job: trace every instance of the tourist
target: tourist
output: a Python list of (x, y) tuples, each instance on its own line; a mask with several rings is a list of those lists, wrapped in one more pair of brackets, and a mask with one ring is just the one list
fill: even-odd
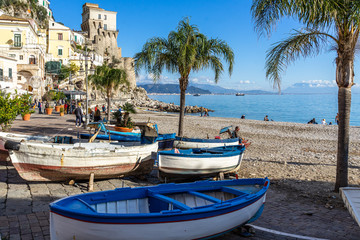
[(94, 122), (97, 122), (101, 121), (101, 114), (100, 109), (98, 109), (95, 111), (94, 118)]
[(208, 109), (206, 107), (204, 110), (204, 117), (208, 116), (209, 117)]
[(329, 122), (329, 125), (332, 125), (332, 122)]
[(324, 120), (323, 118), (321, 124), (323, 125), (327, 125), (325, 118)]
[(204, 116), (203, 115), (203, 107), (200, 107), (200, 117)]
[(88, 109), (88, 113), (90, 117), (90, 121), (93, 121), (94, 117), (94, 113), (91, 109), (90, 106)]
[(95, 108), (95, 113), (98, 109), (98, 105), (96, 105)]
[(245, 115), (243, 115), (242, 114), (241, 119), (245, 119)]
[(42, 111), (42, 104), (40, 99), (38, 102), (39, 115), (40, 114), (44, 113)]
[(106, 109), (105, 105), (103, 105), (102, 108), (103, 113), (105, 113)]
[(264, 118), (264, 121), (269, 121), (268, 116), (267, 114)]
[(239, 126), (236, 126), (234, 131), (231, 132), (230, 129), (230, 127), (227, 131), (229, 135), (230, 138), (238, 138), (240, 143), (244, 145), (246, 147), (248, 147), (251, 143), (248, 142), (248, 140), (244, 140), (246, 139), (240, 137), (239, 131), (239, 129), (240, 131)]
[(313, 119), (312, 119), (307, 123), (310, 124), (318, 124), (315, 119), (314, 117)]
[(83, 112), (81, 108), (81, 104), (80, 102), (77, 108), (76, 107), (74, 114), (75, 112), (76, 120), (75, 125), (76, 127), (80, 127), (81, 125)]
[(338, 112), (335, 118), (335, 122), (338, 126), (339, 124), (339, 114)]

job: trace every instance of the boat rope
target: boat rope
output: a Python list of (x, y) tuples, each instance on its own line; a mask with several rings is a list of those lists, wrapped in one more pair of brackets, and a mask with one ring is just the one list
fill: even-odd
[(287, 233), (270, 229), (257, 226), (249, 224), (247, 225), (250, 226), (254, 228), (255, 229), (262, 231), (284, 236), (291, 237), (299, 239), (312, 240), (327, 240), (327, 239), (311, 237), (303, 236), (300, 235)]

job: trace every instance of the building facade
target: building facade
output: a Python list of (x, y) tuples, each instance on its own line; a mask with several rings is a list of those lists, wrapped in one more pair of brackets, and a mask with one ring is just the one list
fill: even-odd
[(47, 49), (48, 57), (47, 61), (59, 61), (63, 64), (68, 65), (70, 57), (74, 54), (73, 45), (75, 38), (73, 31), (69, 28), (61, 24), (54, 21), (50, 20), (48, 29), (47, 38)]
[(112, 57), (119, 58), (121, 57), (121, 49), (117, 45), (117, 41), (118, 31), (116, 27), (116, 18), (117, 12), (109, 11), (99, 8), (99, 4), (86, 3), (83, 5), (82, 22), (81, 27), (82, 31), (87, 32), (87, 37), (90, 41), (94, 50), (98, 53), (111, 60)]
[[(2, 57), (9, 58), (16, 60), (16, 68), (6, 74), (12, 76), (9, 81), (13, 83), (14, 87), (32, 91), (31, 82), (34, 78), (39, 80), (44, 79), (45, 73), (46, 34), (39, 29), (37, 27), (36, 23), (32, 20), (17, 18), (2, 14), (0, 17), (0, 54)], [(3, 73), (4, 75), (4, 68)]]

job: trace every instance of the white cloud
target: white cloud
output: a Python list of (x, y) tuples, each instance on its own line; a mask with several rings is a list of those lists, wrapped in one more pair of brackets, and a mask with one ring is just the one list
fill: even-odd
[(309, 87), (317, 88), (326, 87), (336, 87), (337, 85), (335, 80), (330, 81), (328, 80), (309, 80), (307, 81), (302, 81), (302, 83), (305, 83), (309, 85)]
[(191, 83), (202, 84), (215, 84), (215, 81), (211, 78), (210, 78), (207, 76), (199, 76), (195, 77), (192, 77), (189, 79)]
[[(153, 74), (150, 74), (146, 75), (140, 75), (136, 78), (137, 84), (149, 84), (154, 83), (154, 81)], [(178, 80), (176, 79), (169, 78), (168, 76), (162, 75), (161, 75), (159, 79), (156, 81), (157, 83), (168, 84), (174, 84), (178, 83)]]
[(255, 84), (255, 82), (254, 81), (246, 80), (240, 80), (239, 83), (242, 84)]

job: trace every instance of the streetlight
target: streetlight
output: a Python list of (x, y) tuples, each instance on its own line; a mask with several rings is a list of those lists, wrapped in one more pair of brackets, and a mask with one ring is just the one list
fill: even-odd
[[(88, 52), (87, 45), (86, 43), (85, 45), (85, 52), (84, 56), (85, 60), (85, 74), (86, 92), (86, 114), (84, 128), (87, 128), (87, 126), (89, 123), (89, 114), (88, 110), (89, 106), (88, 99), (89, 99), (88, 94), (88, 57), (90, 57), (91, 50), (90, 52)], [(81, 55), (82, 55), (81, 53), (79, 57), (80, 63), (80, 71), (84, 71), (82, 69), (82, 62)], [(93, 66), (92, 59), (90, 59), (91, 66), (90, 68), (90, 72), (94, 71), (93, 70)]]

